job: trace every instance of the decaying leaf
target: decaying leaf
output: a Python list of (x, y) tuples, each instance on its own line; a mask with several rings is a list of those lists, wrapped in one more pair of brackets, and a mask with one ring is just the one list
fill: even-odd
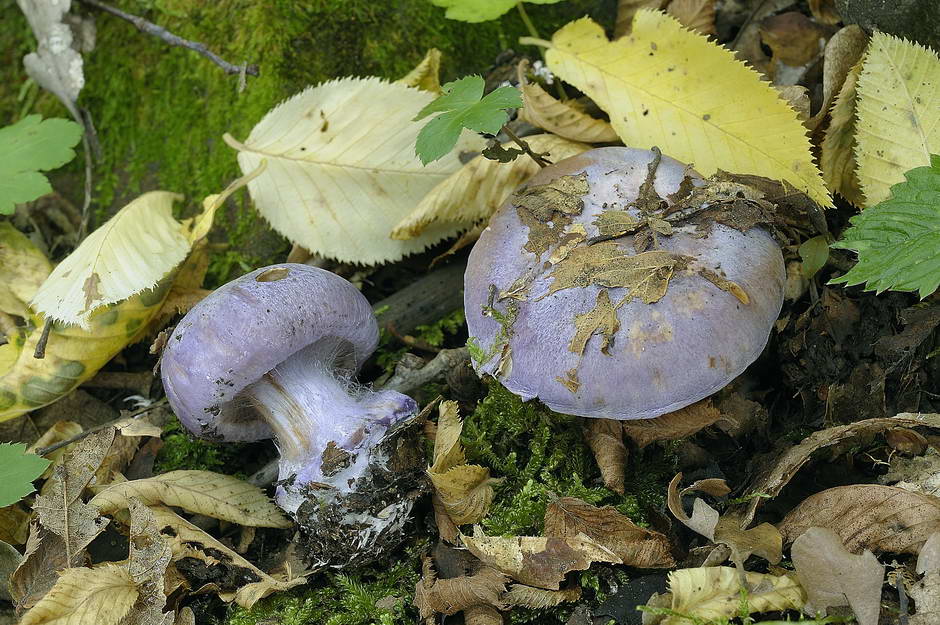
[(788, 543), (793, 541), (810, 528), (818, 527), (831, 529), (840, 537), (849, 551), (857, 553), (865, 548), (878, 553), (901, 553), (916, 554), (932, 533), (940, 530), (940, 498), (909, 491), (898, 487), (869, 484), (859, 484), (828, 489), (809, 497), (788, 513), (778, 526)]
[[(741, 606), (741, 577), (736, 569), (728, 567), (705, 567), (679, 570), (669, 573), (669, 585), (672, 596), (671, 609), (678, 614), (696, 617), (704, 621), (731, 617), (737, 615)], [(747, 572), (745, 576), (747, 587), (747, 604), (751, 613), (802, 609), (807, 597), (799, 584), (789, 576), (778, 576)], [(683, 625), (688, 623), (688, 618), (672, 615), (661, 621), (661, 625)]]
[(936, 572), (940, 572), (940, 531), (931, 534), (918, 553), (918, 558), (915, 567), (915, 571), (920, 574), (924, 574)]
[(914, 571), (924, 576), (919, 581), (908, 589), (916, 605), (916, 612), (910, 621), (910, 625), (930, 625), (940, 620), (940, 532), (934, 532), (920, 550)]
[[(655, 145), (665, 153), (683, 162), (695, 162), (696, 170), (706, 176), (722, 170), (786, 180), (822, 206), (832, 206), (831, 199), (811, 155), (809, 142), (795, 112), (753, 70), (734, 60), (731, 52), (682, 27), (675, 19), (658, 12), (643, 9), (635, 15), (631, 36), (608, 42), (601, 26), (586, 18), (569, 23), (555, 34), (545, 57), (552, 71), (590, 96), (610, 116), (613, 127), (626, 145), (647, 149)], [(683, 132), (667, 131), (680, 126)]]
[(492, 485), (495, 479), (490, 477), (489, 469), (483, 466), (467, 464), (463, 448), (460, 442), (460, 435), (462, 428), (457, 401), (445, 401), (440, 404), (437, 433), (435, 438), (434, 461), (427, 471), (440, 500), (449, 516), (457, 525), (479, 522), (485, 515), (492, 501), (494, 493)]
[(414, 602), (419, 611), (421, 618), (426, 619), (437, 614), (451, 615), (477, 605), (487, 605), (505, 609), (501, 596), (505, 593), (508, 579), (504, 574), (490, 567), (485, 567), (472, 575), (460, 576), (447, 579), (438, 579), (429, 561), (424, 562), (424, 575), (416, 584)]
[(930, 155), (940, 153), (940, 57), (932, 49), (877, 31), (873, 36), (864, 60), (858, 82), (856, 145), (857, 172), (867, 208), (890, 198), (890, 187), (905, 180), (904, 173), (916, 167), (930, 165)]
[(609, 238), (616, 238), (626, 234), (635, 232), (645, 225), (645, 221), (634, 217), (629, 211), (621, 210), (605, 210), (599, 214), (593, 223), (597, 228), (600, 237)]
[(786, 68), (800, 68), (794, 75), (784, 78), (782, 84), (795, 84), (794, 78), (801, 77), (805, 71), (805, 67), (817, 58), (822, 52), (827, 33), (826, 29), (799, 11), (789, 11), (765, 18), (761, 21), (760, 32), (762, 40), (771, 50), (774, 63), (771, 67), (771, 72), (774, 76), (775, 84), (781, 84), (780, 75)]
[(831, 112), (831, 119), (821, 147), (820, 164), (826, 183), (854, 205), (860, 207), (866, 205), (856, 172), (855, 140), (856, 128), (856, 109), (855, 105), (857, 81), (861, 70), (861, 63), (857, 63), (848, 73), (843, 84), (836, 97)]
[(636, 297), (648, 304), (656, 302), (665, 295), (669, 281), (681, 260), (669, 252), (657, 250), (634, 254), (622, 248), (616, 242), (610, 241), (573, 249), (565, 259), (554, 265), (551, 275), (553, 279), (548, 295), (569, 288), (579, 288), (594, 285), (609, 287), (624, 287), (630, 289), (628, 297)]
[(847, 550), (838, 536), (829, 529), (813, 527), (806, 530), (791, 546), (791, 555), (797, 576), (808, 597), (805, 611), (809, 614), (824, 612), (828, 607), (850, 605), (860, 625), (877, 625), (880, 612), (881, 589), (884, 578), (884, 568), (870, 551), (855, 556)]
[(675, 18), (684, 26), (706, 36), (716, 34), (715, 23), (715, 8), (716, 0), (672, 0), (665, 11)]
[(620, 138), (608, 122), (590, 116), (566, 102), (557, 100), (536, 83), (529, 83), (526, 77), (528, 62), (523, 60), (518, 67), (518, 76), (523, 95), (524, 107), (520, 109), (518, 117), (522, 120), (568, 140), (587, 143), (602, 143), (617, 142)]
[[(851, 24), (840, 29), (827, 42), (824, 54), (823, 81), (823, 100), (820, 109), (806, 124), (809, 129), (814, 130), (829, 113), (832, 103), (841, 90), (852, 68), (858, 64), (868, 44), (868, 36), (862, 28), (856, 24)], [(826, 177), (825, 168), (823, 170), (824, 180)]]
[(617, 11), (614, 33), (615, 39), (630, 33), (634, 18), (637, 12), (641, 9), (646, 8), (656, 10), (664, 8), (668, 0), (618, 0)]
[(482, 150), (484, 141), (471, 133), (463, 133), (456, 150), (425, 167), (414, 154), (415, 140), (422, 125), (411, 120), (434, 97), (432, 93), (375, 78), (344, 78), (308, 88), (274, 108), (257, 124), (243, 144), (226, 135), (226, 140), (238, 153), (238, 161), (243, 172), (253, 171), (263, 159), (268, 162), (267, 171), (249, 184), (249, 191), (261, 214), (284, 236), (309, 250), (337, 260), (369, 264), (387, 262), (421, 250), (460, 230), (460, 226), (439, 222), (425, 229), (419, 237), (405, 241), (392, 240), (388, 234), (415, 208), (428, 193), (461, 167), (458, 152)]
[(752, 528), (742, 529), (739, 520), (731, 516), (726, 516), (719, 520), (714, 531), (714, 543), (727, 545), (731, 550), (731, 559), (739, 568), (743, 570), (744, 561), (753, 554), (765, 559), (772, 564), (778, 564), (782, 557), (782, 536), (779, 530), (769, 523), (763, 523)]
[(641, 449), (654, 442), (662, 440), (674, 440), (687, 437), (702, 429), (711, 425), (721, 418), (721, 414), (709, 397), (679, 410), (665, 414), (653, 419), (633, 420), (626, 420), (622, 422), (622, 428), (625, 434), (633, 440)]
[(599, 508), (574, 497), (562, 497), (549, 504), (546, 510), (544, 532), (546, 536), (565, 538), (586, 535), (618, 556), (625, 565), (640, 568), (670, 568), (676, 564), (671, 552), (672, 546), (668, 538), (663, 534), (637, 526), (627, 517), (610, 506)]
[[(517, 158), (509, 164), (500, 163), (478, 155), (468, 163), (451, 174), (435, 186), (396, 224), (391, 232), (392, 238), (404, 240), (420, 235), (428, 229), (448, 227), (460, 230), (487, 219), (505, 202), (516, 188), (527, 180), (539, 170), (539, 165), (528, 156)], [(552, 160), (561, 160), (589, 149), (587, 145), (570, 141), (550, 134), (541, 134), (524, 138), (534, 152), (549, 154)]]
[(700, 498), (695, 498), (693, 502), (693, 511), (690, 517), (683, 507), (681, 497), (678, 486), (682, 478), (682, 473), (678, 473), (669, 483), (667, 493), (667, 506), (674, 517), (695, 532), (713, 541), (715, 537), (715, 530), (719, 522), (719, 513)]
[(398, 82), (406, 86), (420, 89), (436, 95), (440, 94), (441, 88), (439, 78), (441, 58), (441, 52), (435, 48), (430, 48), (425, 55), (421, 62), (405, 76), (401, 78)]
[(39, 287), (52, 270), (52, 266), (46, 257), (32, 242), (29, 238), (18, 230), (9, 221), (1, 221), (0, 226), (0, 269), (3, 273), (4, 278), (0, 285), (0, 312), (24, 318), (29, 318), (28, 303), (34, 296)]
[(0, 508), (0, 541), (13, 545), (21, 545), (26, 543), (29, 533), (30, 513), (25, 510), (20, 503)]
[(560, 590), (547, 590), (519, 584), (512, 584), (509, 590), (502, 598), (509, 606), (521, 606), (541, 610), (551, 608), (566, 602), (575, 602), (581, 598), (581, 587), (576, 585)]
[(470, 551), (485, 564), (505, 573), (517, 581), (535, 587), (558, 590), (567, 573), (576, 570), (586, 570), (594, 562), (622, 563), (620, 558), (609, 549), (599, 544), (585, 534), (565, 538), (549, 537), (506, 537), (486, 536), (477, 526), (473, 536), (461, 535), (461, 539)]
[(608, 354), (608, 348), (614, 337), (620, 328), (620, 324), (617, 313), (612, 304), (607, 290), (599, 290), (594, 308), (586, 313), (575, 315), (575, 333), (569, 345), (569, 351), (582, 356), (588, 342), (592, 336), (599, 335), (600, 339), (598, 347), (603, 354)]
[(95, 568), (72, 568), (63, 572), (49, 593), (24, 615), (20, 621), (20, 625), (66, 625), (92, 623), (96, 625), (117, 625), (128, 614), (140, 594), (128, 570), (111, 562)]
[(734, 515), (748, 523), (753, 519), (758, 507), (765, 499), (775, 497), (809, 459), (814, 452), (858, 436), (872, 435), (896, 427), (914, 427), (921, 426), (940, 427), (940, 414), (921, 414), (903, 413), (891, 418), (879, 418), (860, 421), (851, 424), (832, 427), (813, 433), (796, 446), (787, 446), (774, 461), (767, 464), (765, 468), (757, 472), (744, 492), (755, 495), (732, 511)]
[(287, 528), (293, 525), (258, 487), (232, 476), (200, 470), (177, 470), (146, 479), (129, 481), (114, 484), (97, 494), (89, 503), (104, 514), (110, 514), (128, 506), (130, 498), (138, 498), (147, 506), (160, 504), (179, 507), (191, 513), (202, 514), (241, 525), (260, 527)]
[(625, 488), (625, 467), (628, 453), (623, 441), (621, 422), (617, 420), (589, 418), (584, 420), (584, 434), (585, 440), (593, 453), (600, 471), (605, 486), (615, 492), (622, 494)]
[(139, 595), (132, 609), (133, 623), (162, 623), (164, 619), (163, 611), (166, 601), (164, 575), (172, 557), (172, 551), (166, 539), (161, 535), (157, 520), (153, 512), (136, 499), (131, 499), (129, 508), (130, 516), (129, 549), (127, 568), (131, 578), (137, 586)]

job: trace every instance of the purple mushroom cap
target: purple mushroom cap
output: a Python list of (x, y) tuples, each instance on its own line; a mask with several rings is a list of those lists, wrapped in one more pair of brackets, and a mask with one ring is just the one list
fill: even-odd
[[(666, 291), (659, 301), (647, 303), (626, 287), (593, 283), (552, 291), (560, 263), (573, 253), (561, 247), (567, 242), (574, 251), (590, 245), (605, 245), (628, 258), (636, 255), (633, 234), (603, 238), (595, 222), (604, 211), (625, 211), (638, 220), (643, 217), (635, 203), (655, 155), (650, 151), (619, 147), (594, 149), (540, 170), (520, 191), (551, 183), (563, 177), (581, 177), (587, 184), (581, 211), (569, 210), (559, 228), (552, 245), (526, 250), (532, 221), (525, 225), (517, 193), (494, 215), (470, 254), (465, 280), (465, 309), (476, 371), (492, 375), (524, 400), (537, 398), (554, 411), (580, 416), (614, 419), (648, 419), (679, 409), (721, 390), (761, 354), (781, 308), (784, 294), (785, 268), (780, 248), (770, 235), (757, 227), (743, 231), (714, 222), (705, 232), (679, 221), (670, 235), (659, 234), (652, 249), (671, 253), (684, 260), (670, 277)], [(654, 189), (668, 206), (686, 176), (701, 186), (701, 179), (681, 163), (664, 156), (655, 171)], [(603, 297), (609, 301), (616, 317), (616, 332), (589, 332), (579, 354), (576, 322), (588, 323)]]

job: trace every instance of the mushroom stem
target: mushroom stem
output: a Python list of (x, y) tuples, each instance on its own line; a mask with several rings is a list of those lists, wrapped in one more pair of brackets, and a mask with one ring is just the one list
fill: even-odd
[(332, 487), (345, 494), (356, 489), (352, 483), (368, 463), (370, 449), (382, 439), (392, 425), (415, 414), (418, 407), (412, 398), (394, 391), (373, 391), (356, 385), (351, 378), (353, 372), (336, 367), (338, 358), (323, 358), (322, 349), (307, 348), (293, 355), (243, 391), (242, 395), (251, 402), (273, 432), (280, 452), (278, 504), (293, 513), (303, 501), (306, 487)]

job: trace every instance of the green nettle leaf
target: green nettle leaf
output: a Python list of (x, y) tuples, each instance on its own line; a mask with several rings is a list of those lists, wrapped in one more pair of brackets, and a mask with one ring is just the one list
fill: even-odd
[(423, 108), (413, 120), (418, 121), (432, 114), (439, 114), (422, 128), (416, 140), (415, 153), (425, 165), (444, 156), (454, 148), (464, 128), (483, 133), (495, 135), (509, 119), (506, 109), (522, 107), (522, 99), (519, 90), (513, 87), (500, 87), (483, 97), (484, 81), (481, 76), (468, 76), (442, 86), (443, 94)]
[(855, 250), (859, 256), (858, 263), (845, 275), (830, 282), (851, 285), (866, 283), (866, 290), (874, 290), (880, 293), (888, 289), (900, 291), (917, 291), (923, 299), (940, 287), (940, 155), (931, 155), (931, 165), (912, 169), (905, 174), (906, 181), (892, 186), (890, 198), (865, 210), (850, 220), (851, 226), (845, 233), (842, 240), (835, 243), (831, 247)]
[(15, 204), (31, 201), (52, 191), (50, 184), (41, 172), (57, 168), (72, 160), (76, 156), (73, 148), (81, 139), (82, 127), (77, 123), (64, 119), (42, 119), (40, 115), (31, 115), (10, 126), (0, 128), (0, 214), (11, 214)]
[[(519, 2), (515, 0), (431, 0), (435, 6), (443, 7), (447, 9), (445, 16), (450, 19), (468, 22), (481, 22), (496, 19), (511, 10)], [(524, 0), (533, 4), (554, 4), (562, 0)]]
[(26, 445), (22, 443), (0, 443), (0, 508), (10, 505), (15, 503), (34, 490), (32, 481), (39, 477), (51, 462), (40, 456), (26, 452)]

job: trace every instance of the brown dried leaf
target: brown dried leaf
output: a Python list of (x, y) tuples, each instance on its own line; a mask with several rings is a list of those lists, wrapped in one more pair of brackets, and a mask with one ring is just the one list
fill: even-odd
[(772, 59), (779, 62), (792, 67), (800, 67), (806, 65), (818, 56), (821, 51), (820, 41), (826, 38), (825, 29), (803, 14), (797, 11), (791, 11), (771, 16), (761, 21), (760, 32), (762, 40), (772, 50)]
[(457, 526), (450, 517), (437, 492), (432, 492), (432, 506), (434, 513), (438, 533), (442, 540), (454, 545), (458, 544), (459, 534), (459, 530)]
[(840, 91), (851, 69), (861, 58), (868, 43), (868, 35), (856, 23), (844, 27), (834, 34), (827, 43), (824, 55), (823, 82), (823, 101), (819, 110), (806, 124), (809, 129), (814, 130), (825, 118), (829, 114), (832, 103), (834, 99)]
[(37, 603), (53, 586), (58, 578), (58, 572), (68, 566), (78, 566), (84, 562), (84, 552), (73, 554), (71, 563), (66, 560), (65, 543), (61, 538), (38, 525), (33, 524), (27, 541), (23, 559), (10, 578), (10, 591), (19, 614)]
[(465, 625), (503, 625), (504, 621), (502, 616), (497, 609), (486, 605), (477, 605), (469, 607), (465, 610), (463, 615)]
[(584, 437), (593, 454), (600, 469), (604, 485), (609, 489), (620, 494), (624, 494), (625, 484), (625, 466), (627, 458), (627, 450), (624, 444), (621, 424), (619, 420), (590, 418), (584, 420)]
[(122, 622), (123, 625), (160, 625), (173, 622), (172, 614), (163, 614), (166, 603), (165, 587), (166, 581), (164, 577), (172, 556), (172, 551), (166, 539), (160, 534), (155, 515), (137, 499), (130, 499), (130, 510), (129, 555), (126, 567), (139, 592), (139, 596), (131, 609)]
[(808, 0), (810, 10), (814, 18), (819, 22), (825, 24), (834, 25), (842, 20), (835, 8), (835, 0)]
[(831, 488), (811, 496), (788, 513), (778, 526), (787, 542), (792, 542), (811, 527), (829, 528), (837, 533), (849, 551), (856, 553), (866, 548), (877, 553), (901, 553), (916, 554), (932, 533), (940, 530), (940, 498), (895, 487), (870, 484), (861, 484)]
[(758, 494), (732, 511), (745, 525), (753, 519), (759, 505), (766, 499), (775, 497), (809, 459), (814, 452), (859, 436), (870, 436), (895, 427), (912, 427), (921, 426), (940, 427), (940, 414), (919, 414), (903, 413), (891, 418), (882, 418), (870, 419), (817, 431), (809, 436), (796, 446), (786, 446), (778, 457), (755, 475), (745, 492), (751, 494)]
[(631, 32), (633, 19), (637, 11), (644, 8), (654, 9), (655, 10), (662, 9), (668, 0), (618, 0), (616, 20), (614, 31), (614, 37), (618, 38)]
[(462, 428), (457, 401), (445, 401), (440, 404), (434, 452), (434, 462), (428, 470), (428, 474), (449, 517), (457, 525), (479, 522), (485, 515), (491, 505), (494, 494), (492, 485), (495, 480), (490, 477), (489, 469), (478, 465), (466, 465), (465, 453), (459, 439)]
[(707, 479), (697, 480), (681, 491), (683, 495), (692, 491), (703, 492), (715, 497), (722, 497), (732, 492), (724, 479), (718, 478), (705, 478)]
[(105, 625), (117, 625), (130, 610), (138, 596), (137, 587), (126, 569), (115, 564), (108, 563), (93, 569), (85, 568), (73, 568), (63, 572), (49, 593), (22, 617), (19, 625), (82, 625), (86, 624)]
[(916, 612), (908, 621), (908, 625), (936, 625), (940, 620), (940, 572), (935, 571), (925, 576), (908, 589), (910, 596), (915, 600)]
[[(741, 604), (741, 576), (738, 570), (728, 567), (704, 567), (673, 571), (669, 575), (669, 585), (672, 596), (671, 609), (679, 614), (693, 616), (704, 621), (718, 620), (738, 615)], [(805, 602), (805, 593), (797, 582), (788, 576), (778, 576), (747, 572), (744, 577), (747, 588), (747, 605), (751, 613), (802, 609)], [(660, 625), (686, 625), (690, 620), (682, 616), (668, 616)]]
[(493, 568), (485, 567), (474, 575), (453, 577), (448, 579), (437, 579), (430, 563), (426, 561), (424, 574), (416, 585), (414, 603), (418, 607), (421, 618), (425, 619), (438, 614), (451, 615), (476, 605), (489, 605), (503, 609), (506, 607), (500, 597), (506, 592), (507, 577)]
[(21, 545), (26, 543), (29, 535), (29, 530), (30, 514), (24, 510), (20, 504), (15, 504), (0, 508), (0, 541), (13, 545)]
[(127, 435), (120, 433), (115, 435), (109, 450), (95, 474), (95, 485), (105, 485), (112, 481), (115, 474), (124, 472), (134, 457), (140, 444), (140, 437)]
[(714, 531), (714, 543), (719, 544), (726, 544), (731, 550), (731, 558), (739, 568), (743, 570), (744, 561), (753, 554), (765, 559), (772, 564), (778, 564), (782, 557), (782, 537), (777, 528), (767, 522), (749, 529), (741, 529), (739, 520), (729, 516), (720, 519)]
[(624, 250), (615, 242), (604, 242), (574, 249), (565, 259), (554, 266), (551, 275), (553, 281), (548, 291), (549, 295), (563, 289), (584, 287), (594, 284), (607, 287), (624, 287), (630, 289), (628, 297), (638, 297), (648, 304), (656, 302), (665, 295), (668, 283), (680, 259), (669, 252), (657, 250), (632, 255)]
[(719, 513), (700, 498), (693, 499), (693, 512), (690, 517), (683, 508), (678, 486), (682, 478), (682, 473), (678, 473), (669, 483), (667, 493), (667, 506), (675, 518), (697, 533), (709, 539), (714, 541), (716, 528), (719, 522)]
[(885, 432), (885, 440), (891, 448), (903, 454), (920, 455), (924, 453), (928, 446), (928, 441), (924, 436), (914, 430), (906, 428), (894, 428)]
[(620, 138), (608, 122), (590, 116), (565, 102), (559, 101), (545, 91), (540, 85), (528, 82), (526, 75), (528, 61), (524, 60), (519, 64), (517, 73), (524, 100), (524, 107), (519, 110), (519, 119), (559, 136), (572, 141), (588, 143), (603, 143), (618, 142)]
[(635, 232), (645, 225), (645, 221), (632, 216), (630, 212), (623, 210), (605, 210), (599, 214), (593, 223), (597, 227), (600, 237), (609, 238), (614, 238)]
[(275, 506), (260, 488), (235, 477), (206, 471), (177, 470), (151, 478), (124, 482), (110, 486), (96, 495), (89, 503), (106, 515), (127, 507), (129, 498), (136, 497), (149, 506), (160, 504), (181, 507), (189, 512), (201, 514), (238, 524), (260, 527), (287, 528), (293, 526), (281, 510)]
[(881, 587), (884, 579), (884, 568), (869, 550), (860, 555), (854, 555), (847, 550), (838, 536), (829, 529), (812, 527), (800, 536), (791, 547), (791, 554), (797, 577), (809, 596), (805, 612), (812, 614), (832, 606), (850, 605), (860, 625), (877, 625), (880, 612)]
[(567, 538), (545, 537), (492, 537), (484, 535), (477, 527), (473, 537), (461, 535), (461, 539), (470, 551), (485, 564), (503, 572), (519, 582), (536, 587), (558, 590), (567, 573), (574, 570), (586, 570), (595, 562), (621, 563), (620, 558), (610, 550), (583, 534)]
[(540, 221), (545, 222), (550, 221), (556, 213), (571, 216), (578, 215), (583, 211), (584, 205), (583, 196), (589, 193), (590, 189), (586, 174), (582, 173), (578, 175), (567, 175), (558, 177), (548, 183), (540, 185), (529, 185), (516, 192), (512, 197), (513, 204), (519, 209), (527, 211)]
[[(50, 446), (73, 437), (82, 432), (82, 426), (76, 422), (65, 420), (61, 420), (56, 422), (45, 431), (39, 439), (28, 448), (28, 451), (34, 453), (38, 449)], [(43, 478), (48, 478), (52, 473), (54, 466), (60, 463), (66, 453), (73, 445), (66, 445), (43, 456), (52, 462), (46, 469), (41, 476)]]
[(586, 346), (591, 337), (597, 333), (601, 338), (599, 349), (603, 354), (609, 355), (608, 348), (620, 326), (618, 316), (610, 300), (607, 290), (600, 290), (597, 294), (596, 302), (594, 308), (586, 313), (576, 315), (574, 323), (576, 331), (568, 347), (570, 351), (579, 355), (583, 355)]
[(668, 7), (666, 12), (674, 17), (685, 26), (706, 36), (716, 34), (715, 23), (715, 8), (716, 0), (672, 0)]
[(661, 440), (674, 440), (687, 437), (716, 422), (722, 416), (709, 397), (679, 410), (668, 413), (653, 419), (632, 420), (622, 421), (623, 432), (634, 441), (640, 449), (654, 442)]
[(831, 119), (821, 146), (820, 159), (820, 168), (827, 186), (840, 194), (847, 200), (857, 207), (862, 207), (866, 204), (860, 188), (860, 182), (856, 173), (857, 166), (854, 152), (856, 119), (855, 111), (856, 87), (861, 70), (860, 60), (848, 73), (835, 99), (835, 103), (831, 111)]
[(663, 534), (637, 526), (627, 517), (610, 506), (599, 508), (574, 497), (562, 497), (549, 504), (545, 514), (545, 535), (562, 538), (586, 535), (618, 556), (625, 565), (641, 568), (669, 568), (676, 565), (672, 554), (669, 539)]
[(919, 551), (915, 571), (920, 574), (924, 574), (940, 572), (940, 532), (934, 532), (928, 538)]
[(558, 606), (562, 603), (578, 601), (581, 597), (581, 587), (576, 585), (560, 590), (545, 590), (521, 584), (512, 584), (509, 590), (502, 598), (509, 606), (520, 606), (535, 609), (545, 609)]

